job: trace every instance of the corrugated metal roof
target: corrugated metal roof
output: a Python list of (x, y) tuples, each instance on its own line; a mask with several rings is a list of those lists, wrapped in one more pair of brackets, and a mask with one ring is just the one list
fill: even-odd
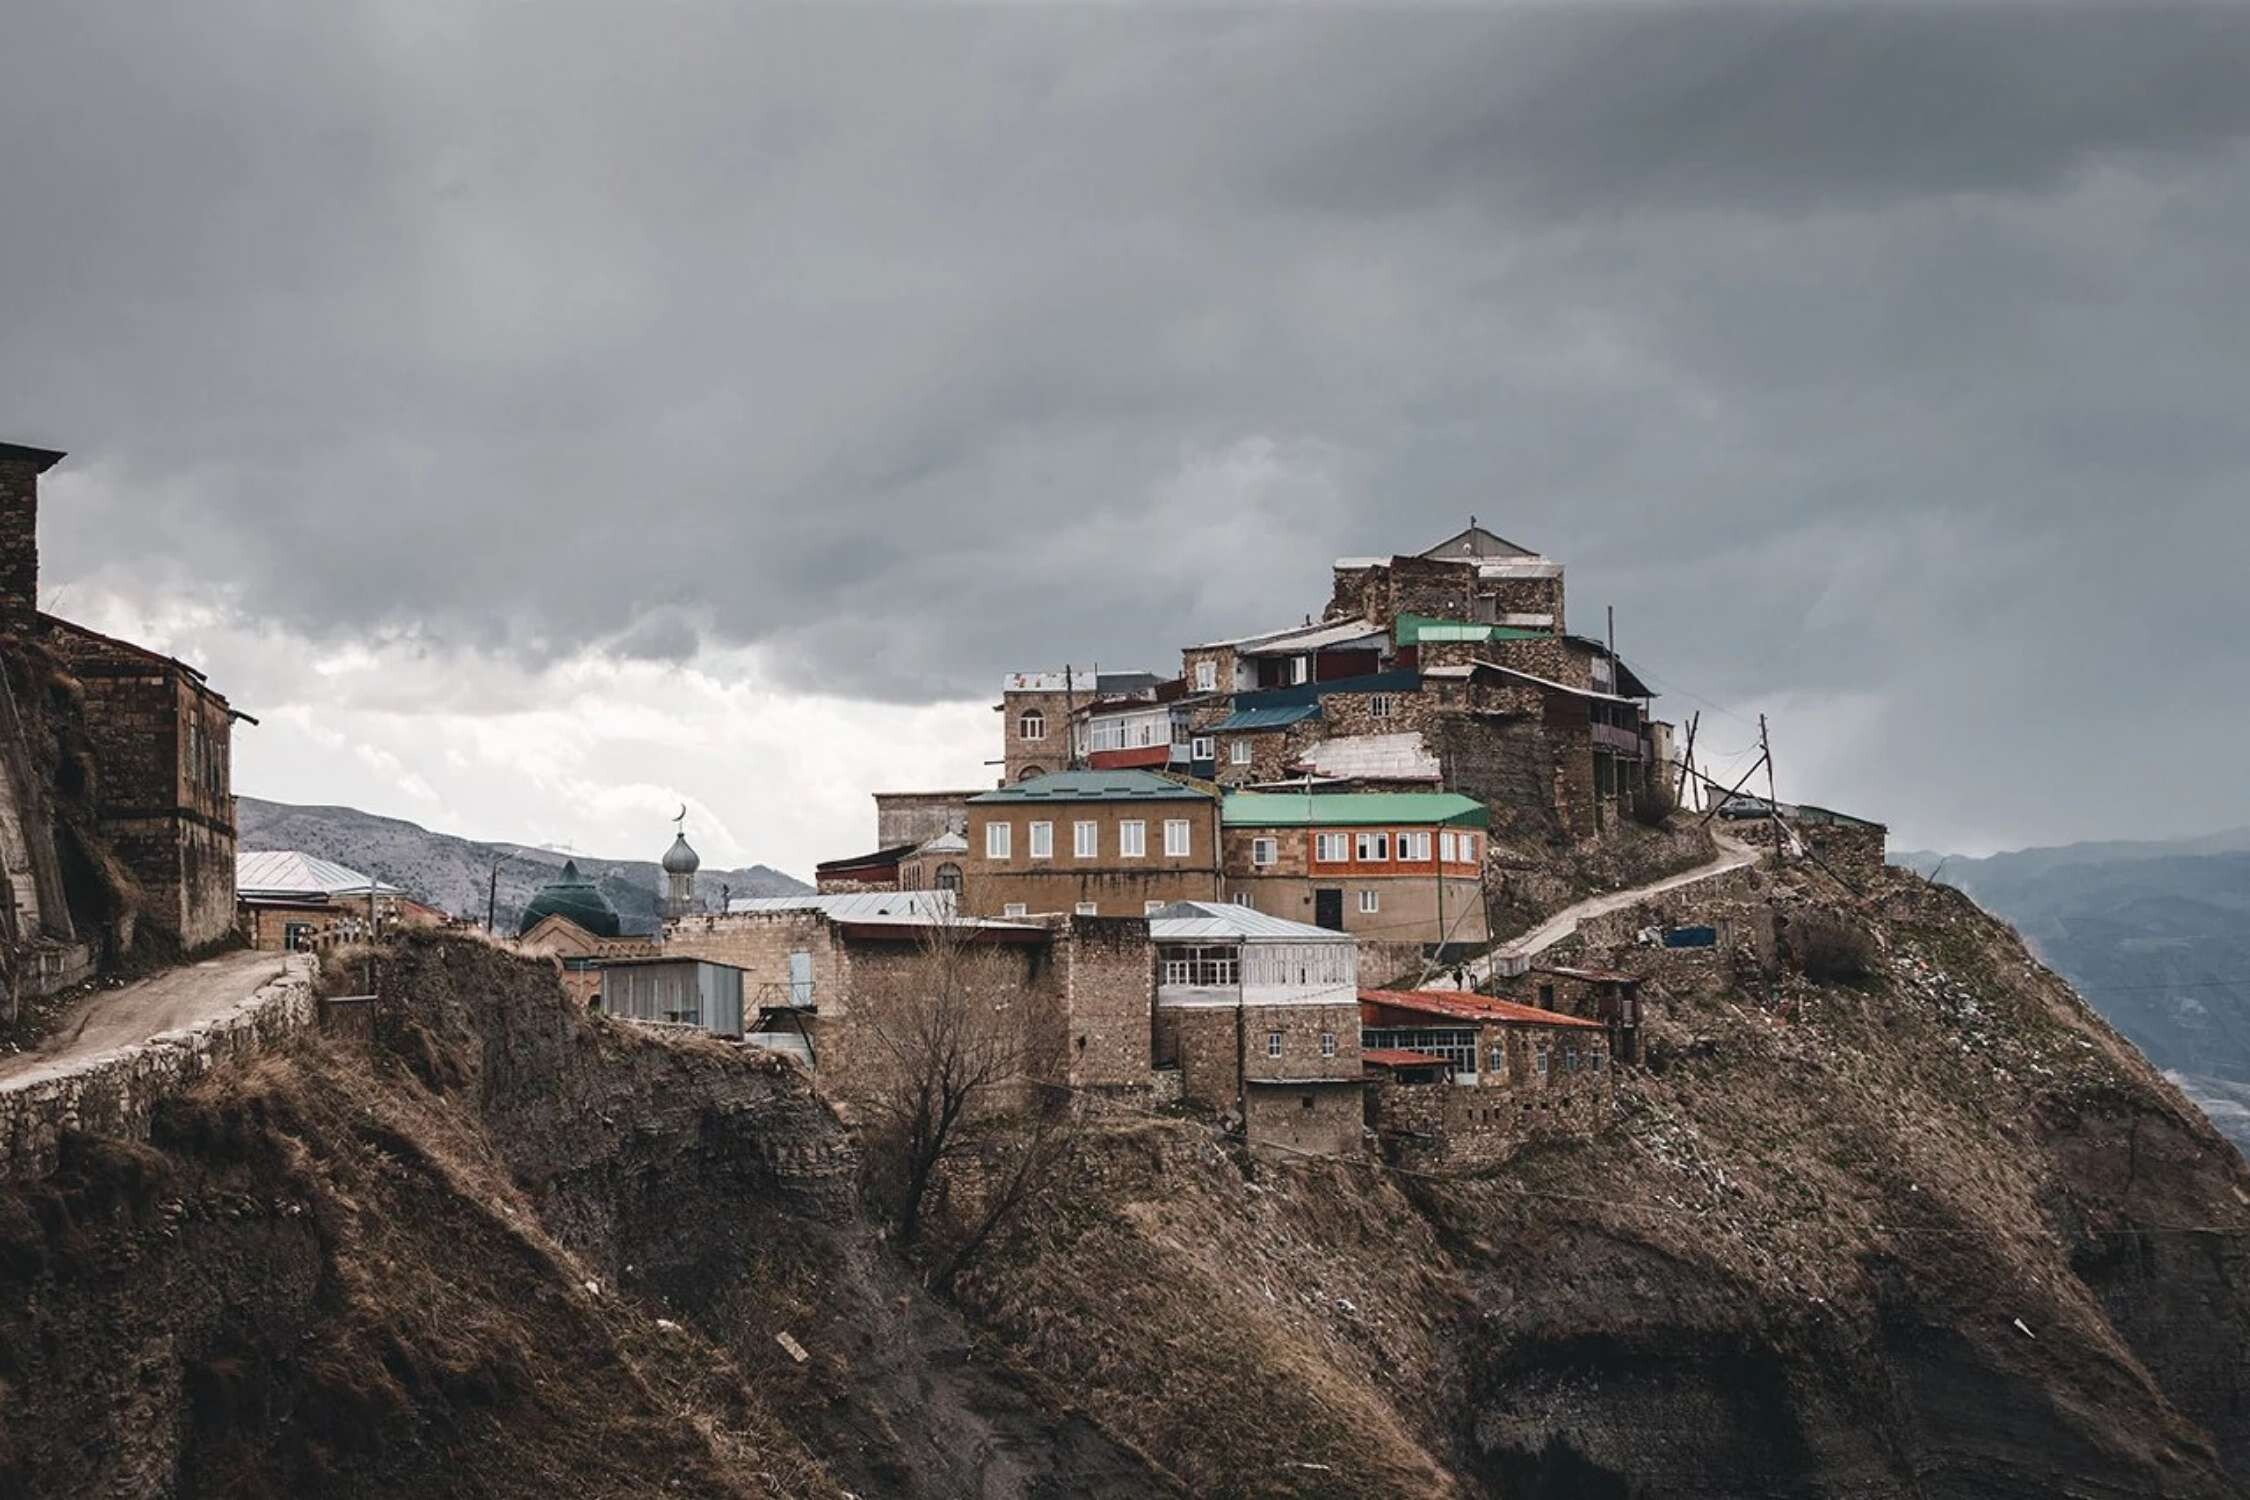
[(1438, 758), (1430, 751), (1421, 732), (1336, 737), (1307, 746), (1299, 761), (1317, 776), (1342, 779), (1437, 781), (1442, 777)]
[(970, 799), (971, 804), (1179, 800), (1209, 797), (1208, 791), (1135, 768), (1101, 771), (1072, 771), (1051, 773), (982, 793)]
[[(367, 893), (371, 876), (340, 864), (298, 851), (246, 851), (237, 853), (236, 889), (239, 896), (273, 899), (291, 896), (328, 897)], [(378, 880), (375, 885), (379, 894), (402, 894), (397, 886)]]
[(1483, 642), (1496, 639), (1552, 639), (1550, 633), (1507, 625), (1470, 622), (1403, 612), (1393, 623), (1398, 645), (1403, 646), (1435, 642)]
[(1362, 1002), (1465, 1021), (1547, 1025), (1580, 1029), (1605, 1030), (1603, 1023), (1562, 1014), (1507, 1000), (1449, 991), (1398, 991), (1363, 989), (1358, 993)]
[(1222, 822), (1225, 826), (1272, 827), (1405, 825), (1488, 826), (1489, 813), (1485, 805), (1460, 794), (1413, 792), (1329, 793), (1299, 795), (1243, 792), (1227, 795), (1222, 804)]
[(1363, 618), (1342, 622), (1311, 626), (1259, 638), (1237, 647), (1240, 655), (1287, 655), (1311, 652), (1361, 641), (1380, 642), (1384, 633), (1370, 622)]
[(1236, 710), (1207, 733), (1248, 732), (1282, 728), (1319, 715), (1320, 711), (1317, 702)]
[(1171, 903), (1148, 915), (1151, 937), (1158, 942), (1185, 942), (1233, 939), (1351, 944), (1357, 941), (1349, 934), (1268, 915), (1250, 907), (1224, 903), (1187, 901)]
[(1366, 1065), (1385, 1068), (1399, 1068), (1442, 1067), (1449, 1066), (1448, 1060), (1439, 1055), (1407, 1049), (1377, 1048), (1362, 1051), (1362, 1060)]
[(923, 890), (919, 891), (839, 893), (732, 899), (728, 905), (728, 915), (808, 913), (822, 915), (832, 921), (862, 926), (892, 925), (906, 927), (922, 927), (942, 923), (972, 928), (1044, 931), (1039, 924), (958, 915), (953, 891)]

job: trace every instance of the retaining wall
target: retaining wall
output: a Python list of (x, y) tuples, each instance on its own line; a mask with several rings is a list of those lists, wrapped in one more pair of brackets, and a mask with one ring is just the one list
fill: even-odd
[(261, 986), (233, 1010), (199, 1026), (158, 1034), (139, 1044), (92, 1055), (62, 1071), (39, 1070), (0, 1082), (0, 1176), (39, 1176), (55, 1168), (62, 1133), (73, 1129), (145, 1141), (156, 1101), (219, 1067), (282, 1047), (318, 1024), (310, 958), (287, 959), (283, 975)]

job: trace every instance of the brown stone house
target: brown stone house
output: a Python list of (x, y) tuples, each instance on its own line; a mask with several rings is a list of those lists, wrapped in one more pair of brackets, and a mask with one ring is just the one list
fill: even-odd
[[(39, 612), (38, 491), (40, 477), (65, 456), (56, 451), (0, 443), (0, 630), (37, 639), (78, 686), (80, 714), (91, 754), (93, 812), (100, 835), (140, 889), (142, 905), (134, 917), (190, 952), (224, 939), (234, 927), (235, 808), (231, 782), (231, 730), (241, 715), (195, 668), (172, 657)], [(32, 789), (16, 787), (15, 799), (26, 799)]]
[(1024, 1025), (1028, 1082), (1079, 1096), (1146, 1097), (1150, 1082), (1150, 1022), (1154, 969), (1146, 921), (1072, 916), (1023, 922), (960, 915), (948, 893), (926, 891), (758, 898), (733, 902), (727, 914), (689, 917), (666, 927), (662, 954), (725, 963), (741, 971), (744, 1041), (799, 1056), (820, 1074), (825, 1089), (848, 1106), (863, 1105), (883, 1083), (887, 1054), (877, 1029), (883, 1011), (927, 990), (934, 945), (957, 945), (957, 961), (971, 966), (977, 999)]
[[(1597, 1127), (1609, 1095), (1612, 1069), (1607, 1028), (1599, 1021), (1547, 1011), (1513, 1001), (1451, 991), (1361, 991), (1362, 1049), (1382, 1060), (1370, 1074), (1366, 1118), (1391, 1159), (1473, 1162), (1503, 1155), (1530, 1134), (1546, 1131), (1587, 1131)], [(1429, 1060), (1442, 1059), (1443, 1070), (1430, 1069)]]
[(244, 851), (237, 855), (234, 884), (241, 932), (251, 947), (269, 951), (302, 951), (319, 947), (339, 937), (359, 939), (372, 929), (379, 933), (401, 926), (436, 926), (445, 924), (447, 914), (414, 899), (395, 885), (346, 866), (299, 851)]
[(1414, 966), (1426, 956), (1442, 959), (1483, 946), (1488, 938), (1482, 876), (1487, 808), (1471, 798), (1444, 792), (1236, 792), (1222, 802), (1223, 871), (1228, 898), (1267, 913), (1350, 933), (1360, 941), (1363, 967), (1383, 974)]
[(1232, 903), (1184, 902), (1163, 908), (1148, 919), (1159, 963), (1153, 1045), (1164, 1092), (1239, 1123), (1252, 1147), (1324, 1155), (1357, 1154), (1360, 1148), (1362, 1067), (1357, 1029), (1357, 948), (1348, 935), (1260, 913)]
[(1018, 917), (1046, 913), (1137, 918), (1170, 901), (1220, 898), (1218, 798), (1203, 787), (1143, 770), (1057, 772), (993, 790), (971, 798), (961, 896), (963, 912), (982, 917)]

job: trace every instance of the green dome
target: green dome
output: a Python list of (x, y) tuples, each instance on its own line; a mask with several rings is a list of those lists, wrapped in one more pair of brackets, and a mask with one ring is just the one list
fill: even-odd
[(519, 934), (526, 932), (548, 916), (557, 915), (564, 917), (595, 936), (616, 938), (621, 932), (621, 920), (618, 913), (593, 882), (584, 878), (573, 861), (567, 861), (558, 877), (538, 890), (523, 910), (519, 924)]

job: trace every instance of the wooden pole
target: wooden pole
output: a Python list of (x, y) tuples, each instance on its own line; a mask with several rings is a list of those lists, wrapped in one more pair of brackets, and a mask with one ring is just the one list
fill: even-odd
[(1700, 709), (1691, 716), (1687, 731), (1686, 743), (1682, 754), (1675, 792), (1675, 804), (1684, 803), (1685, 786), (1693, 763), (1693, 749), (1700, 717)]
[(1787, 836), (1780, 813), (1775, 784), (1766, 717), (1761, 713), (1759, 718), (1761, 753), (1761, 759), (1766, 771), (1769, 789), (1768, 804), (1776, 842), (1776, 863), (1786, 863), (1787, 849)]

